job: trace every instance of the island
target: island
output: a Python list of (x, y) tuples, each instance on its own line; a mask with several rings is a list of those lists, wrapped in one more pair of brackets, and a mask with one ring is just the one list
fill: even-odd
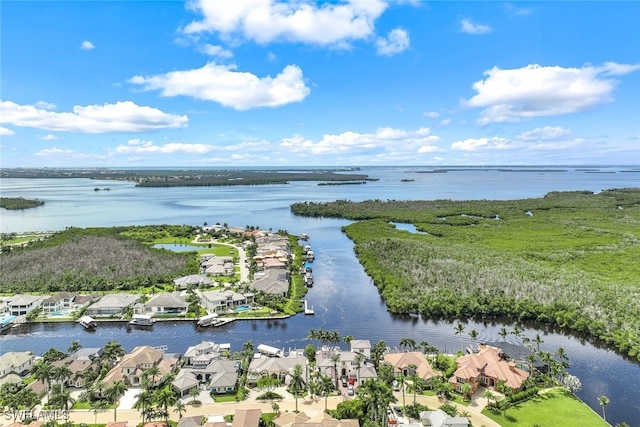
[(45, 204), (45, 202), (37, 199), (27, 199), (20, 197), (15, 198), (7, 197), (0, 197), (0, 207), (9, 210), (20, 210), (29, 209), (41, 206)]

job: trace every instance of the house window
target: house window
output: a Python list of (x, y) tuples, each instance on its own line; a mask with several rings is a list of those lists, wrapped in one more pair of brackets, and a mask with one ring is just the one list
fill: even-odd
[(488, 382), (487, 378), (485, 376), (481, 376), (480, 378), (480, 382), (484, 385), (486, 385)]
[(465, 382), (463, 378), (458, 377), (456, 378), (458, 383), (463, 383)]

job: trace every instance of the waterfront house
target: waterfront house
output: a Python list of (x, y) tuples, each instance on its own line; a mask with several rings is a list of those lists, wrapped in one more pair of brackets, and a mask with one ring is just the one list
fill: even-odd
[(469, 427), (469, 420), (465, 417), (453, 417), (439, 409), (435, 411), (424, 411), (419, 413), (420, 417), (421, 425), (427, 427)]
[(203, 378), (212, 394), (213, 393), (221, 394), (226, 393), (231, 393), (235, 390), (238, 379), (238, 373), (239, 363), (236, 361), (225, 359), (219, 359), (211, 362), (202, 372)]
[(498, 348), (484, 345), (480, 347), (480, 352), (469, 354), (459, 357), (456, 361), (457, 368), (453, 376), (449, 379), (449, 383), (458, 391), (462, 391), (462, 387), (465, 383), (469, 383), (472, 387), (472, 392), (476, 391), (480, 385), (488, 387), (495, 387), (499, 381), (503, 381), (506, 386), (514, 390), (519, 390), (530, 373), (516, 367), (515, 363), (506, 361), (500, 355), (502, 351)]
[(204, 273), (216, 276), (232, 276), (235, 272), (233, 257), (225, 256), (216, 256), (209, 254), (205, 254), (201, 256), (200, 269), (201, 273)]
[(90, 370), (97, 371), (100, 369), (100, 365), (92, 360), (82, 359), (75, 359), (70, 356), (61, 360), (55, 361), (50, 364), (54, 367), (66, 366), (70, 372), (70, 376), (66, 378), (63, 384), (77, 388), (82, 388), (85, 384), (85, 377), (84, 373)]
[(269, 269), (262, 273), (255, 274), (256, 279), (252, 282), (250, 286), (255, 289), (272, 295), (286, 297), (289, 289), (289, 274), (287, 270), (281, 269)]
[(178, 291), (173, 293), (161, 293), (156, 295), (143, 305), (143, 309), (144, 313), (153, 315), (160, 314), (174, 314), (174, 315), (186, 313), (188, 304), (183, 296)]
[(9, 312), (9, 303), (11, 299), (10, 297), (0, 297), (0, 317), (2, 317), (8, 314)]
[(45, 299), (42, 304), (42, 312), (48, 314), (60, 311), (67, 310), (72, 310), (73, 306), (73, 302), (76, 297), (76, 293), (66, 292), (59, 292)]
[(261, 417), (262, 413), (260, 409), (236, 409), (231, 427), (259, 427), (261, 424)]
[(70, 355), (71, 358), (77, 360), (94, 360), (102, 355), (103, 351), (103, 348), (83, 348), (85, 347), (79, 349), (74, 353)]
[(209, 341), (203, 341), (196, 345), (188, 347), (188, 348), (183, 357), (185, 368), (199, 369), (203, 369), (214, 360), (219, 358), (222, 352), (229, 352), (230, 348), (230, 344), (219, 344)]
[(31, 367), (36, 363), (36, 357), (30, 352), (8, 352), (0, 355), (0, 378), (12, 373), (23, 377), (29, 374)]
[(194, 389), (198, 389), (200, 383), (194, 374), (190, 370), (186, 369), (181, 369), (171, 384), (172, 388), (182, 397), (189, 395), (190, 390)]
[(24, 295), (20, 294), (16, 294), (10, 298), (9, 303), (8, 301), (9, 314), (13, 316), (23, 316), (28, 314), (36, 308), (40, 307), (45, 298), (44, 296)]
[[(383, 356), (384, 362), (392, 366), (396, 376), (401, 374), (407, 377), (415, 375), (426, 381), (440, 375), (438, 372), (433, 369), (422, 352), (400, 352), (396, 353), (388, 353)], [(409, 367), (412, 365), (416, 365), (415, 369)]]
[(159, 377), (154, 378), (156, 381), (162, 376), (175, 370), (179, 359), (170, 355), (165, 355), (162, 350), (148, 346), (135, 347), (132, 352), (125, 355), (116, 364), (107, 374), (102, 381), (108, 386), (117, 380), (121, 380), (130, 387), (139, 387), (141, 382), (143, 372), (153, 366), (157, 366), (159, 371)]
[(225, 290), (223, 291), (210, 291), (200, 292), (200, 302), (205, 309), (210, 313), (220, 313), (232, 310), (236, 307), (253, 303), (254, 299), (254, 295), (250, 293), (242, 294), (229, 290)]
[(371, 359), (371, 350), (372, 346), (369, 340), (357, 340), (355, 339), (350, 341), (350, 348), (352, 352), (358, 353), (364, 355), (366, 359)]
[(109, 294), (104, 296), (98, 301), (90, 305), (86, 310), (85, 314), (92, 317), (119, 317), (124, 315), (128, 307), (131, 307), (140, 299), (140, 295), (126, 294)]
[(279, 379), (286, 385), (290, 379), (290, 374), (296, 365), (299, 364), (303, 367), (303, 378), (306, 382), (307, 362), (306, 357), (297, 354), (289, 357), (270, 357), (262, 355), (253, 359), (250, 363), (247, 378), (247, 384), (250, 386), (255, 386), (259, 378), (269, 376)]

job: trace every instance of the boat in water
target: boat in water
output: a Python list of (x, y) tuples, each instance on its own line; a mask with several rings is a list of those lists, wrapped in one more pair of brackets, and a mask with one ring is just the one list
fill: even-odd
[(94, 329), (98, 326), (97, 323), (92, 317), (88, 316), (83, 316), (79, 318), (77, 322), (86, 329), (90, 330)]
[(216, 313), (211, 313), (213, 314), (208, 314), (204, 316), (200, 317), (200, 318), (197, 322), (197, 326), (204, 327), (209, 326), (216, 322), (218, 319), (218, 314)]
[(132, 319), (129, 323), (129, 325), (135, 326), (146, 327), (150, 327), (153, 325), (154, 321), (151, 315), (134, 314)]

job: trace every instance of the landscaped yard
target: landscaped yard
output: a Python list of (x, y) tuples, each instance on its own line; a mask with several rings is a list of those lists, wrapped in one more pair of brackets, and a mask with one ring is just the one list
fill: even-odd
[(562, 420), (562, 427), (581, 427), (585, 426), (596, 427), (605, 427), (610, 426), (602, 418), (581, 401), (564, 389), (555, 389), (507, 409), (505, 416), (501, 410), (499, 414), (486, 409), (481, 412), (499, 423), (502, 427), (515, 426), (528, 426), (539, 425), (540, 427), (557, 426), (558, 420)]

